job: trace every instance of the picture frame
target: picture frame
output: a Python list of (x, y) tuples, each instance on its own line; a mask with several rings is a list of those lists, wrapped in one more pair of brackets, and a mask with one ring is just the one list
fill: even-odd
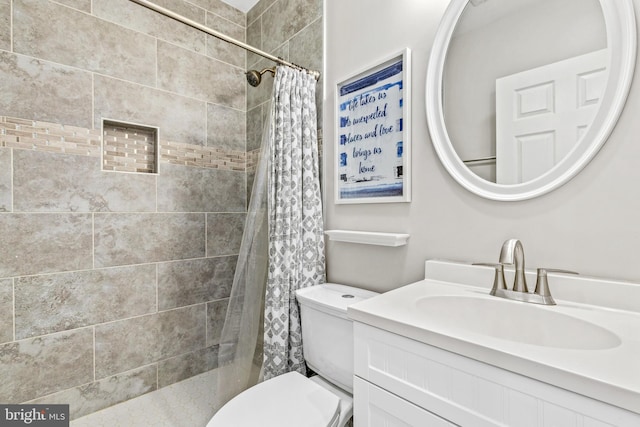
[(410, 48), (405, 49), (343, 79), (336, 84), (335, 151), (335, 204), (411, 202), (411, 56)]

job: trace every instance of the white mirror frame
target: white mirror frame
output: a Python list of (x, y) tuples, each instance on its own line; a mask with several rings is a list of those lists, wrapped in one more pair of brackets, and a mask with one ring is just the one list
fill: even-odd
[(481, 178), (469, 169), (458, 156), (448, 135), (444, 119), (442, 95), (444, 65), (449, 44), (458, 21), (469, 0), (452, 0), (445, 12), (436, 34), (426, 77), (426, 112), (429, 129), (434, 147), (443, 165), (456, 181), (468, 190), (484, 198), (501, 201), (516, 201), (534, 198), (556, 189), (567, 182), (583, 169), (597, 153), (611, 133), (624, 107), (633, 77), (636, 58), (636, 25), (632, 0), (600, 0), (606, 26), (607, 42), (611, 58), (608, 82), (599, 110), (584, 137), (569, 154), (552, 169), (538, 178), (519, 184), (507, 185), (494, 183)]

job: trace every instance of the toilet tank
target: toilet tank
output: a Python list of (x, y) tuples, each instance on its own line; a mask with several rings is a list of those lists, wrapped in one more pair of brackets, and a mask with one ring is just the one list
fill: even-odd
[(356, 302), (378, 295), (378, 293), (348, 286), (333, 284), (323, 284), (302, 289), (296, 290), (296, 297), (300, 307), (303, 352), (307, 365), (320, 376), (350, 393), (353, 391), (353, 323), (347, 316), (347, 307)]

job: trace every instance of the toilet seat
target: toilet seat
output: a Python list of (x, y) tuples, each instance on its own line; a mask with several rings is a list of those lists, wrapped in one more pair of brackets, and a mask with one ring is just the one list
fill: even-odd
[(296, 372), (290, 372), (263, 382), (243, 392), (234, 398), (221, 408), (208, 423), (207, 427), (319, 427), (332, 427), (337, 425), (340, 417), (340, 398), (311, 380)]

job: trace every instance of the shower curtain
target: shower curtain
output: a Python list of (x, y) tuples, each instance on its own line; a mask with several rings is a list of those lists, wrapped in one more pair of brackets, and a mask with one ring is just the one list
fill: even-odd
[(218, 351), (218, 384), (214, 406), (219, 407), (237, 394), (256, 383), (263, 377), (267, 379), (291, 370), (305, 372), (299, 316), (294, 293), (295, 289), (323, 283), (325, 275), (323, 228), (317, 138), (317, 116), (315, 104), (315, 79), (307, 73), (279, 65), (275, 76), (270, 113), (263, 135), (262, 146), (253, 185), (241, 247)]
[(324, 283), (325, 275), (324, 243), (317, 140), (317, 117), (315, 99), (315, 78), (305, 72), (283, 67), (278, 67), (274, 84), (274, 97), (272, 105), (273, 127), (270, 133), (270, 153), (268, 210), (269, 214), (269, 263), (265, 303), (264, 332), (264, 378), (267, 379), (291, 371), (306, 373), (302, 348), (301, 327), (298, 306), (294, 296), (297, 289)]

